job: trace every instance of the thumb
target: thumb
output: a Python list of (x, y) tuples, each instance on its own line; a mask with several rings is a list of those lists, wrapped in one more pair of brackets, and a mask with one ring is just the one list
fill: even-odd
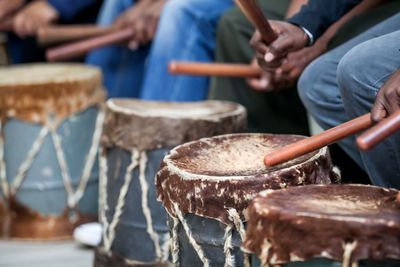
[(284, 57), (293, 46), (294, 40), (290, 37), (287, 35), (281, 35), (269, 46), (268, 50), (265, 55), (265, 61), (267, 62), (271, 62), (275, 59)]

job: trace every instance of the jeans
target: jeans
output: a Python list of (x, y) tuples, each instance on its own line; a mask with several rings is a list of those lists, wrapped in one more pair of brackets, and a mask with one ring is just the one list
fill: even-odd
[[(101, 67), (103, 71), (105, 85), (109, 97), (138, 97), (144, 99), (172, 101), (193, 101), (206, 99), (208, 91), (208, 77), (201, 77), (170, 75), (167, 70), (169, 62), (173, 60), (199, 61), (208, 62), (212, 61), (214, 57), (216, 28), (218, 20), (224, 11), (233, 5), (233, 0), (169, 0), (164, 7), (155, 37), (151, 45), (144, 46), (135, 51), (119, 46), (111, 46), (94, 51), (87, 57), (87, 63)], [(135, 2), (132, 0), (108, 0), (104, 3), (99, 20), (100, 25), (109, 25), (125, 10)]]
[[(400, 67), (400, 54), (399, 47), (400, 33), (398, 25), (400, 25), (400, 14), (396, 14), (340, 46), (320, 57), (308, 66), (300, 78), (298, 88), (300, 96), (305, 106), (321, 127), (327, 129), (369, 112), (376, 98), (376, 94), (392, 73)], [(355, 142), (355, 137), (348, 138), (338, 143), (369, 175), (374, 185), (400, 189), (400, 134), (396, 134), (368, 152), (359, 152)]]

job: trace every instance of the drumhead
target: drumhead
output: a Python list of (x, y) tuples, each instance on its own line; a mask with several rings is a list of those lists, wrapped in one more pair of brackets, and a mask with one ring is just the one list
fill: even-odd
[(258, 134), (237, 134), (235, 135), (227, 135), (210, 138), (205, 138), (198, 141), (179, 146), (174, 152), (169, 159), (169, 163), (183, 171), (195, 174), (215, 176), (252, 176), (280, 169), (298, 164), (310, 159), (318, 153), (318, 150), (275, 167), (268, 168), (263, 164), (263, 159), (266, 154), (294, 142), (304, 139), (304, 136), (288, 135)]

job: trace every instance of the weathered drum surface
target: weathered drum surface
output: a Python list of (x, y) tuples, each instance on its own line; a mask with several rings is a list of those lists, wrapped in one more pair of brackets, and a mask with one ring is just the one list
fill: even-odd
[(259, 256), (263, 264), (280, 264), (291, 263), (287, 266), (304, 266), (307, 262), (301, 263), (301, 261), (317, 262), (321, 266), (334, 266), (339, 265), (327, 259), (343, 262), (343, 266), (349, 266), (353, 263), (361, 262), (360, 266), (399, 266), (400, 261), (389, 261), (389, 259), (400, 259), (400, 207), (395, 202), (398, 191), (371, 186), (357, 185), (310, 185), (310, 186), (273, 191), (265, 191), (255, 198), (249, 207), (247, 213), (249, 220), (247, 226), (246, 238), (243, 244), (244, 249)]
[(98, 192), (98, 173), (95, 166), (104, 112), (98, 112), (105, 95), (101, 85), (101, 72), (96, 68), (75, 64), (30, 64), (0, 69), (0, 172), (1, 194), (3, 199), (0, 223), (0, 237), (7, 238), (38, 239), (37, 240), (70, 238), (74, 227), (78, 224), (96, 219)]
[(102, 139), (100, 197), (100, 218), (104, 228), (101, 246), (97, 249), (95, 259), (95, 266), (166, 266), (169, 255), (169, 238), (166, 212), (160, 203), (156, 201), (156, 192), (154, 184), (154, 178), (162, 160), (171, 148), (179, 144), (204, 137), (218, 134), (245, 131), (246, 115), (243, 107), (230, 102), (210, 101), (187, 103), (174, 103), (143, 101), (131, 99), (112, 99), (107, 102), (106, 120)]
[(239, 249), (244, 236), (243, 211), (256, 194), (266, 189), (278, 189), (294, 186), (310, 184), (329, 183), (338, 179), (337, 175), (334, 171), (327, 148), (324, 148), (282, 165), (268, 169), (263, 165), (263, 156), (270, 151), (304, 138), (300, 136), (286, 135), (256, 134), (233, 134), (202, 139), (179, 146), (172, 150), (164, 159), (156, 178), (157, 191), (158, 197), (170, 215), (170, 219), (173, 244), (172, 254), (174, 263), (178, 263), (182, 266), (233, 266), (235, 261), (237, 266), (242, 266), (248, 264), (248, 256), (243, 254)]

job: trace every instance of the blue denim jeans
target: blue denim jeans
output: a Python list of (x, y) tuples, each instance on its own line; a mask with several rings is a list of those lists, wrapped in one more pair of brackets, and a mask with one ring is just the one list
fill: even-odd
[[(168, 64), (171, 60), (179, 60), (211, 62), (214, 57), (216, 28), (219, 18), (225, 10), (234, 5), (232, 0), (169, 0), (163, 10), (155, 37), (151, 45), (140, 47), (137, 51), (132, 51), (125, 47), (119, 46), (112, 46), (96, 50), (87, 57), (87, 63), (99, 66), (103, 70), (104, 82), (110, 97), (137, 97), (145, 99), (172, 101), (193, 101), (206, 99), (208, 92), (208, 77), (177, 76), (169, 74), (167, 70)], [(109, 25), (125, 10), (133, 4), (134, 0), (107, 0), (104, 4), (99, 19), (99, 25)]]
[[(400, 53), (399, 48), (400, 33), (398, 25), (400, 25), (400, 14), (396, 14), (333, 50), (320, 57), (307, 67), (299, 81), (298, 87), (300, 96), (305, 106), (321, 127), (327, 129), (366, 113), (370, 112), (378, 91), (387, 80), (400, 66)], [(396, 134), (368, 152), (360, 152), (356, 145), (354, 137), (348, 138), (339, 143), (342, 147), (369, 175), (372, 181), (376, 185), (400, 189), (400, 134)]]

